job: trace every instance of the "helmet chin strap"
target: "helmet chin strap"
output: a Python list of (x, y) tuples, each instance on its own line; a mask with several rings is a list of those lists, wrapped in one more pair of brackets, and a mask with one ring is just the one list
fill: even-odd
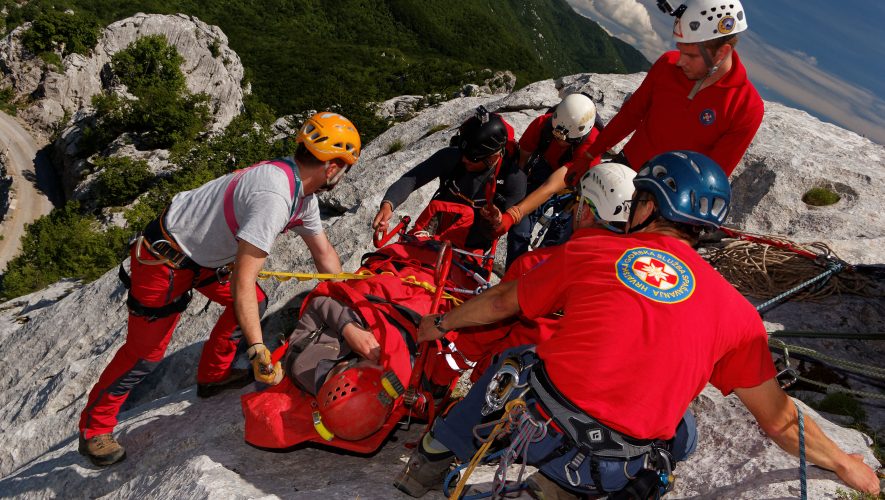
[(722, 60), (716, 63), (714, 63), (707, 49), (702, 45), (700, 45), (700, 51), (703, 59), (708, 70), (705, 76), (697, 81), (688, 96), (688, 100), (692, 100), (701, 89), (705, 81), (711, 77), (719, 68), (722, 62)]

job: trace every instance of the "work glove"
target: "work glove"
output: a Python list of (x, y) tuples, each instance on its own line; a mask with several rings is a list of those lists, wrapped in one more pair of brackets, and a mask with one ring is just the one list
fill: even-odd
[(260, 382), (271, 385), (276, 385), (281, 381), (283, 373), (280, 362), (272, 363), (272, 358), (270, 352), (263, 343), (256, 343), (248, 348), (247, 353), (249, 359), (252, 365), (255, 379)]

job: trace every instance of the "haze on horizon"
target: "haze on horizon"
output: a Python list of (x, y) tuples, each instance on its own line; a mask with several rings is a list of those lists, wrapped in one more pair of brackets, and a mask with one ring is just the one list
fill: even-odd
[[(838, 5), (824, 0), (805, 0), (800, 8), (788, 0), (743, 0), (750, 28), (738, 43), (738, 51), (748, 70), (750, 78), (763, 98), (803, 110), (818, 118), (858, 133), (885, 146), (885, 78), (885, 37), (877, 21), (885, 18), (885, 2), (866, 2), (862, 0), (845, 0)], [(598, 23), (609, 32), (634, 46), (653, 62), (664, 52), (674, 48), (671, 33), (673, 18), (658, 11), (655, 0), (568, 0), (576, 11)]]

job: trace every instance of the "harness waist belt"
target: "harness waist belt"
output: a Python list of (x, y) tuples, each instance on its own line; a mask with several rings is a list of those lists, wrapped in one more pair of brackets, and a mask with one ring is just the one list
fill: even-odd
[(180, 247), (171, 235), (169, 235), (164, 226), (165, 210), (162, 215), (148, 224), (141, 235), (144, 237), (145, 246), (155, 257), (167, 260), (167, 264), (176, 269), (190, 269), (196, 271), (200, 270), (201, 266), (183, 253)]
[(581, 447), (588, 449), (591, 454), (599, 457), (629, 460), (643, 455), (653, 450), (656, 440), (641, 440), (627, 436), (602, 424), (569, 401), (554, 387), (540, 361), (532, 367), (529, 376), (529, 384), (541, 405), (570, 438)]

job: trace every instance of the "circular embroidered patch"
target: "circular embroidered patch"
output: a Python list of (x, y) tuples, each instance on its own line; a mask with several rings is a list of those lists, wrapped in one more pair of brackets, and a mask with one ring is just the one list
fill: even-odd
[(735, 27), (736, 23), (734, 18), (730, 16), (726, 16), (719, 21), (718, 25), (718, 29), (719, 33), (726, 34), (731, 33)]
[(616, 264), (616, 273), (620, 282), (630, 289), (654, 301), (664, 303), (677, 303), (688, 299), (693, 293), (696, 283), (692, 272), (683, 262), (672, 255), (663, 251), (647, 248), (634, 248), (626, 251), (619, 259)]
[(700, 113), (699, 118), (700, 122), (705, 126), (709, 126), (715, 121), (716, 117), (715, 111), (709, 108), (704, 110)]

